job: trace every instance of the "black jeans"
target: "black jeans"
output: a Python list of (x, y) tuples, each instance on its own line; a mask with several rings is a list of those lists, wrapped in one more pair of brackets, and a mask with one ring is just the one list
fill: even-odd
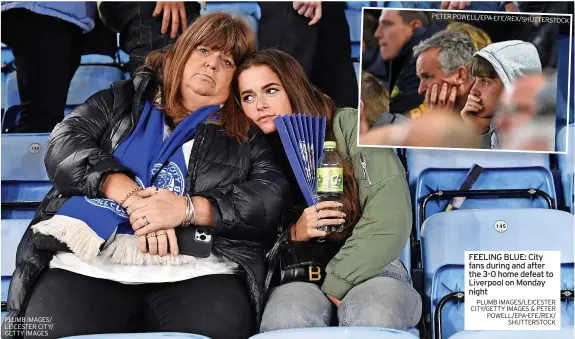
[[(163, 13), (154, 18), (152, 15), (156, 6), (156, 2), (124, 1), (126, 2), (102, 2), (99, 8), (105, 22), (110, 26), (120, 32), (120, 48), (130, 56), (130, 72), (133, 75), (137, 68), (144, 64), (146, 56), (152, 51), (163, 48), (175, 42), (176, 39), (170, 39), (171, 26), (169, 26), (166, 35), (161, 33)], [(193, 1), (186, 1), (185, 4), (188, 26), (194, 19), (200, 15), (200, 3)]]
[(260, 1), (261, 18), (258, 24), (258, 49), (275, 47), (293, 56), (303, 67), (310, 81), (333, 99), (339, 107), (358, 107), (358, 91), (357, 80), (351, 57), (351, 45), (349, 27), (345, 14), (346, 2), (322, 2), (322, 17), (319, 22), (312, 26), (308, 26), (310, 19), (300, 15), (293, 8), (293, 2)]
[(80, 63), (82, 47), (81, 39), (82, 33), (79, 27), (63, 20), (53, 17), (34, 13), (25, 9), (12, 9), (2, 13), (2, 41), (13, 50), (17, 71), (18, 89), (21, 101), (19, 125), (11, 132), (31, 133), (50, 132), (63, 118), (70, 83)]
[[(54, 325), (43, 338), (58, 338), (68, 336), (107, 333), (170, 332), (179, 332), (199, 334), (215, 339), (244, 339), (254, 334), (255, 316), (247, 289), (245, 278), (230, 274), (208, 275), (179, 282), (135, 285), (129, 285), (116, 282), (88, 277), (60, 269), (49, 269), (40, 278), (32, 293), (24, 317), (50, 317), (48, 324)], [(24, 338), (37, 338), (31, 335)]]

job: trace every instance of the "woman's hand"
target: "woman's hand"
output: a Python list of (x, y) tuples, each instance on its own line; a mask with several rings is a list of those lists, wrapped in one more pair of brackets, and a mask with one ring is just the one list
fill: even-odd
[(324, 201), (305, 209), (296, 223), (291, 227), (291, 239), (295, 241), (307, 241), (313, 238), (326, 236), (328, 232), (318, 230), (317, 228), (321, 226), (341, 225), (345, 220), (346, 215), (342, 212), (334, 209), (340, 208), (342, 204), (338, 202), (330, 201)]
[(137, 193), (142, 199), (137, 200), (128, 207), (127, 212), (130, 217), (130, 222), (135, 232), (134, 236), (140, 236), (149, 234), (156, 231), (170, 229), (174, 228), (182, 224), (185, 217), (186, 209), (186, 198), (175, 194), (168, 190), (151, 187)]
[(164, 256), (169, 253), (173, 256), (177, 256), (179, 252), (175, 230), (172, 228), (164, 230), (161, 230), (144, 235), (138, 237), (140, 250), (144, 253), (148, 252), (152, 255), (157, 255)]

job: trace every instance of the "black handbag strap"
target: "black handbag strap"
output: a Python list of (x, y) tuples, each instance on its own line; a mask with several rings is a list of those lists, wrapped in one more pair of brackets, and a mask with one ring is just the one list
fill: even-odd
[(277, 262), (279, 257), (279, 253), (283, 244), (288, 241), (290, 233), (291, 225), (288, 227), (281, 233), (276, 242), (273, 246), (268, 252), (265, 257), (265, 264), (267, 267), (267, 271), (266, 276), (264, 281), (263, 294), (265, 296), (270, 285), (273, 277), (274, 271), (277, 265)]

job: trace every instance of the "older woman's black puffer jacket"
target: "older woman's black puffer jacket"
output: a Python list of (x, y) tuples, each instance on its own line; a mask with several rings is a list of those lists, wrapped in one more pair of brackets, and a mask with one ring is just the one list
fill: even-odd
[[(259, 318), (261, 310), (261, 290), (263, 282), (265, 249), (274, 238), (288, 194), (288, 184), (280, 169), (273, 160), (272, 152), (263, 133), (256, 126), (250, 130), (248, 142), (241, 143), (235, 138), (226, 136), (222, 126), (206, 123), (198, 126), (190, 159), (186, 187), (187, 192), (207, 198), (212, 204), (215, 222), (213, 252), (239, 264), (246, 272), (251, 299)], [(69, 196), (82, 195), (92, 198), (102, 197), (102, 186), (107, 174), (120, 172), (131, 175), (131, 171), (117, 162), (111, 154), (121, 141), (132, 132), (142, 111), (145, 100), (150, 100), (157, 89), (151, 73), (141, 73), (133, 80), (116, 82), (108, 89), (95, 94), (75, 110), (55, 128), (48, 142), (45, 159), (47, 172), (54, 186), (42, 202), (31, 225), (51, 217)], [(23, 317), (30, 294), (41, 273), (48, 268), (52, 256), (56, 251), (67, 250), (65, 246), (51, 237), (35, 234), (28, 228), (17, 249), (16, 268), (9, 288), (7, 317)]]

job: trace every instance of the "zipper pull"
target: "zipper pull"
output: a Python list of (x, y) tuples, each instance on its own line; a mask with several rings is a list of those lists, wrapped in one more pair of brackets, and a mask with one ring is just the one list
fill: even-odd
[(367, 170), (367, 165), (362, 153), (360, 151), (358, 154), (363, 172), (363, 180), (367, 180), (369, 185), (372, 185), (372, 183), (370, 179), (369, 174)]

